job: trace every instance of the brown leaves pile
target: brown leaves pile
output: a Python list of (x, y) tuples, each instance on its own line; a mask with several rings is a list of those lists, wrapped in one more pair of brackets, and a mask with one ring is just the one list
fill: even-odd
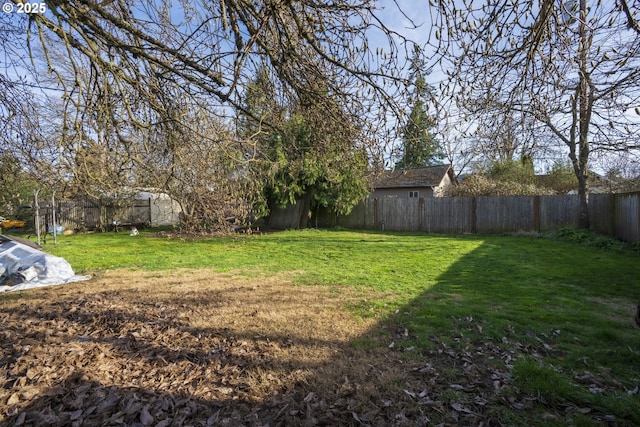
[(319, 407), (315, 394), (308, 392), (299, 399), (300, 389), (314, 374), (314, 368), (323, 364), (369, 326), (340, 310), (342, 295), (330, 294), (326, 288), (301, 287), (276, 279), (252, 280), (222, 277), (208, 272), (177, 273), (168, 277), (141, 277), (147, 273), (117, 272), (91, 282), (21, 294), (19, 299), (4, 301), (0, 317), (3, 327), (0, 333), (0, 423), (12, 425), (245, 425), (292, 425), (307, 421), (306, 407)]

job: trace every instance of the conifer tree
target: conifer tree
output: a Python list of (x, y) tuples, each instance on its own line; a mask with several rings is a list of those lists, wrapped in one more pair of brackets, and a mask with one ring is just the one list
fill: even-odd
[(411, 97), (413, 106), (403, 130), (403, 156), (395, 165), (400, 168), (408, 168), (428, 166), (440, 163), (444, 156), (439, 142), (431, 132), (436, 124), (435, 119), (428, 114), (428, 102), (434, 96), (433, 87), (428, 84), (425, 77), (430, 72), (425, 67), (425, 62), (422, 57), (420, 48), (416, 48), (411, 63), (411, 73), (410, 78), (413, 82), (414, 89)]

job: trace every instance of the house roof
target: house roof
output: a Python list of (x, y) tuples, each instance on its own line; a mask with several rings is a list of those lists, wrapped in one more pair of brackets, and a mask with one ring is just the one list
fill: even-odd
[(396, 169), (382, 172), (373, 182), (374, 189), (389, 188), (436, 187), (440, 185), (444, 177), (448, 174), (451, 169), (451, 165), (438, 165), (434, 166), (406, 169)]

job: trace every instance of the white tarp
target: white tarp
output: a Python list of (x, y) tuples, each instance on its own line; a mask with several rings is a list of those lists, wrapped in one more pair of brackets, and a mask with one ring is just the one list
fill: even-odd
[(70, 265), (65, 259), (48, 254), (22, 243), (6, 239), (0, 239), (0, 292), (20, 290), (62, 284), (84, 280), (88, 280), (92, 276), (79, 276), (75, 274)]

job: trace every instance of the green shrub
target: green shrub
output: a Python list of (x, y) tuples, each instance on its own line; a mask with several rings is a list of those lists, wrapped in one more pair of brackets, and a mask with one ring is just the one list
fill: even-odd
[(551, 189), (560, 194), (566, 194), (571, 190), (575, 190), (578, 186), (578, 181), (572, 166), (569, 162), (561, 162), (559, 161), (554, 163), (551, 169), (547, 175), (539, 177), (538, 182), (540, 186)]
[(487, 176), (493, 180), (506, 182), (535, 185), (535, 174), (532, 161), (527, 157), (524, 161), (512, 160), (504, 160), (492, 163), (487, 171)]
[(477, 174), (465, 178), (459, 185), (449, 187), (449, 196), (501, 196), (524, 195), (552, 195), (556, 193), (551, 190), (538, 187), (531, 183), (496, 179), (483, 174)]
[(500, 196), (523, 195), (552, 195), (557, 193), (552, 189), (543, 187), (538, 184), (531, 159), (525, 159), (524, 161), (518, 160), (505, 160), (494, 162), (477, 171), (472, 175), (464, 179), (459, 185), (451, 187), (449, 196)]
[(571, 228), (562, 228), (553, 233), (554, 237), (558, 240), (572, 242), (583, 245), (603, 249), (620, 249), (624, 247), (624, 243), (611, 237), (597, 234), (591, 230)]

